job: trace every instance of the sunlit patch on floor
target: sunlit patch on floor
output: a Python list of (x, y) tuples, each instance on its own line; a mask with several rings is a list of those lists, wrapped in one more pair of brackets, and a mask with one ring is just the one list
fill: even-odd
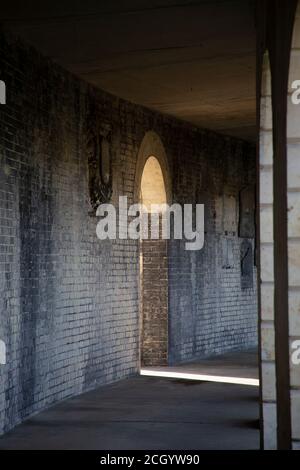
[(232, 377), (226, 376), (212, 375), (193, 373), (180, 372), (161, 370), (156, 370), (145, 368), (140, 369), (140, 374), (144, 376), (160, 377), (165, 378), (170, 378), (188, 380), (200, 381), (213, 382), (233, 384), (253, 386), (259, 387), (259, 379), (240, 377)]

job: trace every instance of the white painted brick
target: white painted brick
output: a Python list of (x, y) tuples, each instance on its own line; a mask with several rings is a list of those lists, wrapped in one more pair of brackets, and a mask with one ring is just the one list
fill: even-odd
[(264, 450), (277, 450), (277, 420), (276, 416), (277, 416), (276, 404), (270, 403), (264, 403), (263, 406), (264, 433)]
[(261, 207), (260, 210), (260, 239), (261, 243), (272, 243), (273, 241), (273, 208), (271, 207)]
[(292, 438), (295, 439), (300, 440), (300, 391), (295, 390), (291, 390), (291, 404), (292, 424)]
[(274, 286), (269, 284), (263, 284), (262, 282), (261, 287), (261, 315), (263, 320), (274, 320)]
[(275, 363), (270, 363), (262, 362), (262, 380), (263, 400), (266, 401), (275, 401), (276, 399), (276, 382)]
[(261, 245), (261, 278), (262, 282), (273, 282), (274, 280), (274, 268), (273, 249), (273, 245)]
[(289, 290), (289, 332), (290, 336), (299, 336), (300, 334), (300, 291)]
[(272, 169), (266, 168), (268, 169), (261, 169), (260, 174), (260, 203), (263, 204), (272, 204), (273, 202), (273, 174)]
[(266, 131), (262, 130), (259, 137), (260, 141), (259, 152), (260, 150), (260, 165), (273, 165), (273, 135), (272, 131)]
[(288, 246), (289, 271), (289, 285), (292, 286), (300, 286), (300, 243), (296, 241), (289, 241)]
[(300, 188), (300, 169), (299, 171), (300, 165), (300, 144), (288, 144), (287, 152), (288, 172), (288, 187), (291, 188)]
[(262, 323), (261, 330), (261, 349), (262, 359), (265, 361), (274, 361), (275, 359), (275, 343), (274, 326), (269, 324)]

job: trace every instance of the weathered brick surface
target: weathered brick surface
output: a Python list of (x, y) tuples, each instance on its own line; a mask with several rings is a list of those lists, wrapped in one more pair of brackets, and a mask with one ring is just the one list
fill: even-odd
[(144, 240), (141, 245), (143, 263), (142, 278), (141, 286), (142, 286), (142, 318), (141, 359), (142, 366), (150, 366), (167, 365), (168, 359), (168, 271), (167, 240), (161, 239), (153, 240)]
[[(206, 202), (206, 235), (204, 251), (191, 253), (183, 250), (183, 242), (170, 242), (169, 247), (169, 357), (171, 361), (189, 359), (202, 354), (214, 354), (234, 348), (244, 348), (256, 343), (256, 311), (255, 288), (241, 290), (240, 265), (240, 243), (236, 229), (229, 233), (223, 195), (232, 195), (237, 202), (239, 190), (254, 181), (254, 157), (252, 149), (243, 143), (195, 128), (116, 98), (86, 85), (22, 44), (10, 42), (0, 35), (0, 73), (7, 86), (7, 104), (0, 107), (0, 337), (7, 344), (7, 365), (0, 365), (0, 432), (7, 430), (30, 414), (59, 400), (99, 385), (113, 381), (137, 372), (139, 356), (139, 305), (138, 294), (139, 254), (137, 241), (98, 241), (95, 231), (97, 221), (90, 213), (85, 143), (90, 101), (95, 102), (101, 123), (112, 128), (113, 172), (113, 202), (121, 195), (128, 195), (130, 203), (133, 199), (136, 161), (139, 147), (146, 131), (152, 129), (160, 135), (167, 153), (173, 185), (173, 197), (176, 202)], [(224, 267), (223, 239), (231, 238), (233, 249), (231, 267)], [(237, 212), (233, 215), (237, 225)]]

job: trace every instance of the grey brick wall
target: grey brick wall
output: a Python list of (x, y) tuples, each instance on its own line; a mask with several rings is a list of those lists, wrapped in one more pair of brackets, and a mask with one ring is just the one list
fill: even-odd
[[(239, 240), (236, 231), (226, 235), (219, 202), (225, 193), (237, 197), (242, 186), (254, 182), (254, 153), (247, 144), (193, 128), (189, 125), (123, 101), (91, 87), (59, 68), (30, 48), (0, 33), (0, 78), (7, 83), (7, 104), (0, 107), (0, 337), (7, 345), (7, 364), (0, 366), (0, 433), (6, 431), (29, 415), (57, 401), (100, 385), (137, 373), (139, 356), (139, 313), (138, 290), (139, 262), (138, 244), (134, 241), (98, 241), (95, 231), (97, 219), (90, 215), (85, 138), (90, 103), (95, 102), (101, 123), (112, 128), (113, 178), (113, 202), (122, 194), (133, 200), (135, 168), (139, 146), (146, 131), (152, 128), (159, 134), (165, 146), (172, 175), (174, 200), (181, 202), (205, 201), (206, 205), (206, 238), (204, 251), (191, 254), (183, 250), (182, 243), (172, 242), (169, 247), (169, 346), (171, 361), (189, 359), (202, 354), (215, 354), (229, 349), (246, 347), (256, 343), (256, 313), (255, 288), (241, 290)], [(234, 263), (230, 268), (223, 268), (222, 239), (232, 238)]]
[[(217, 136), (201, 136), (192, 133), (186, 137), (187, 146), (182, 139), (174, 158), (173, 191), (175, 200), (183, 203), (193, 201), (205, 204), (205, 241), (203, 250), (192, 252), (183, 251), (183, 241), (171, 241), (169, 248), (169, 339), (169, 361), (173, 363), (207, 355), (214, 355), (232, 350), (254, 347), (257, 343), (256, 269), (253, 264), (253, 286), (243, 289), (241, 275), (241, 245), (245, 239), (238, 237), (239, 217), (239, 194), (241, 189), (255, 184), (255, 155), (247, 146), (232, 140), (223, 140)], [(254, 240), (250, 238), (253, 249), (255, 251)]]

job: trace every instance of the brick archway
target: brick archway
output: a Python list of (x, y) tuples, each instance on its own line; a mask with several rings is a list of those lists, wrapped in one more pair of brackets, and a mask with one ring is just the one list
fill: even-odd
[[(153, 240), (144, 240), (140, 242), (140, 280), (139, 285), (140, 321), (140, 362), (141, 366), (167, 365), (168, 361), (168, 241), (160, 238)], [(143, 202), (150, 213), (150, 204), (171, 203), (171, 188), (168, 164), (164, 147), (158, 135), (150, 130), (145, 136), (142, 142), (137, 160), (135, 186), (135, 202)]]
[(145, 164), (147, 160), (150, 156), (154, 156), (158, 161), (161, 168), (162, 173), (164, 181), (167, 203), (170, 204), (172, 203), (172, 189), (170, 169), (168, 160), (164, 146), (161, 139), (157, 133), (153, 131), (147, 131), (141, 143), (138, 154), (137, 158), (135, 176), (134, 202), (139, 202), (139, 198), (141, 182), (143, 172)]

